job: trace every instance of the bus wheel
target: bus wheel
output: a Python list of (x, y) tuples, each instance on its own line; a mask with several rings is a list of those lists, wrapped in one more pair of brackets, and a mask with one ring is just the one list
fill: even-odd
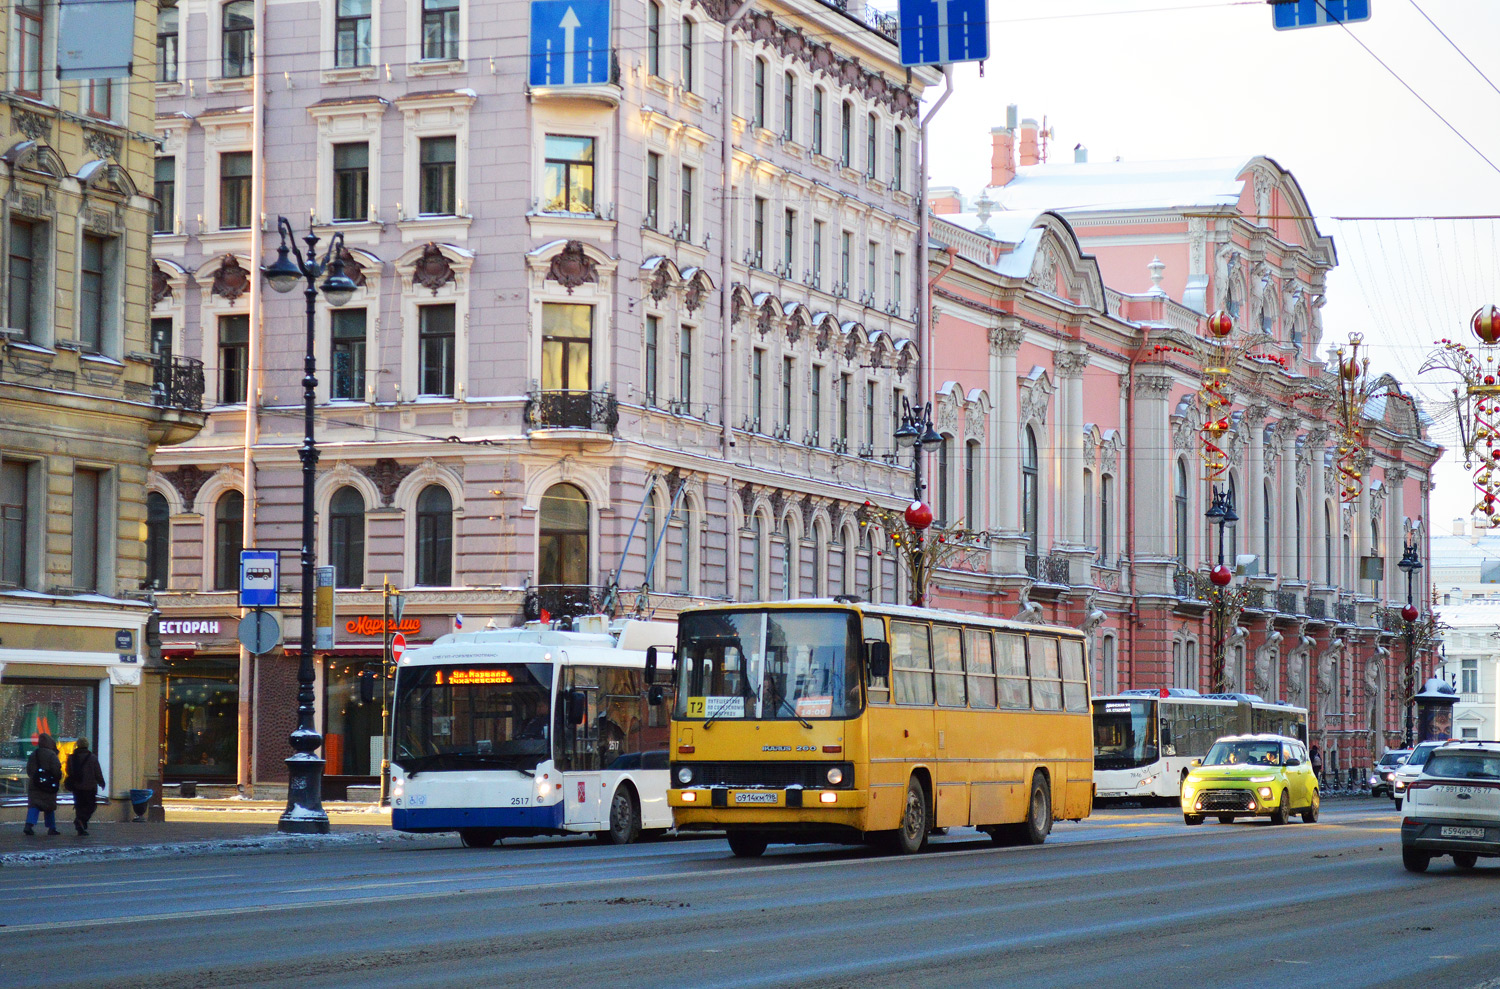
[(767, 847), (768, 843), (764, 835), (752, 832), (736, 831), (729, 831), (726, 836), (732, 852), (736, 857), (754, 858), (763, 855)]
[(641, 821), (633, 793), (630, 787), (622, 784), (618, 787), (612, 800), (608, 829), (597, 833), (600, 841), (615, 845), (625, 845), (633, 843), (639, 838), (641, 830)]
[(909, 779), (906, 795), (906, 801), (900, 827), (893, 832), (889, 832), (885, 843), (888, 850), (900, 854), (913, 854), (919, 851), (926, 845), (929, 832), (929, 804), (925, 788), (918, 777), (914, 776)]
[(1044, 843), (1052, 828), (1053, 821), (1049, 787), (1040, 772), (1033, 775), (1031, 792), (1026, 820), (1021, 827), (1021, 838), (1023, 843), (1037, 845)]
[(500, 839), (499, 830), (478, 828), (480, 829), (460, 829), (459, 834), (462, 844), (469, 848), (486, 848), (494, 846)]

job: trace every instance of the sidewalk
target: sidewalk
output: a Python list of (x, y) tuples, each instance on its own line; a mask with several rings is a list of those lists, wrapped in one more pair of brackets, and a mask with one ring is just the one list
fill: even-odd
[(21, 824), (0, 824), (0, 867), (53, 865), (118, 858), (162, 857), (252, 851), (275, 851), (410, 839), (391, 830), (389, 812), (369, 804), (334, 802), (325, 803), (333, 833), (327, 836), (281, 834), (275, 829), (284, 805), (278, 802), (239, 800), (164, 800), (166, 822), (152, 823), (94, 821), (86, 837), (74, 833), (71, 808), (62, 808), (57, 816), (60, 835), (48, 837), (40, 821), (33, 836), (24, 835)]

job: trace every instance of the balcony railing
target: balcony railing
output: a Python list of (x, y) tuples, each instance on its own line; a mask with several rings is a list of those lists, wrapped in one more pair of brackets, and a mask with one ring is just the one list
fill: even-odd
[(1338, 622), (1350, 625), (1356, 624), (1357, 620), (1357, 606), (1352, 602), (1348, 602), (1340, 601), (1335, 603), (1335, 615)]
[(1311, 618), (1317, 620), (1326, 620), (1327, 616), (1326, 601), (1320, 597), (1309, 596), (1306, 602), (1306, 614)]
[(602, 588), (590, 585), (551, 584), (547, 585), (535, 585), (527, 589), (523, 605), (523, 616), (529, 620), (547, 620), (570, 619), (576, 616), (599, 613), (601, 606)]
[(617, 398), (609, 391), (534, 390), (528, 393), (525, 411), (525, 421), (528, 429), (576, 429), (615, 432), (619, 419)]
[(1040, 558), (1034, 554), (1027, 554), (1024, 559), (1025, 570), (1027, 575), (1034, 579), (1039, 578), (1040, 572)]
[(1173, 578), (1174, 594), (1181, 599), (1196, 601), (1207, 601), (1208, 597), (1202, 583), (1198, 578), (1197, 574), (1191, 571), (1178, 571)]
[(1041, 560), (1041, 573), (1039, 579), (1047, 584), (1070, 585), (1070, 571), (1069, 562), (1066, 557), (1057, 555), (1049, 555)]
[(1247, 587), (1245, 591), (1244, 608), (1248, 610), (1262, 610), (1266, 609), (1267, 589), (1263, 587)]
[(204, 364), (201, 360), (173, 355), (159, 355), (153, 365), (152, 401), (156, 406), (191, 411), (202, 411), (205, 388)]
[(867, 27), (891, 41), (897, 41), (898, 22), (896, 17), (873, 9), (866, 5), (862, 18), (850, 12), (848, 0), (820, 0), (824, 5), (837, 10), (854, 19), (862, 20)]
[(1279, 613), (1291, 615), (1299, 613), (1297, 592), (1291, 591), (1278, 591), (1276, 595), (1276, 606)]

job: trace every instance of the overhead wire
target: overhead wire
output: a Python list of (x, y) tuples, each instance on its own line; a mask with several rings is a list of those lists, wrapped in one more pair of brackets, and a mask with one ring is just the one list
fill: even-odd
[(1409, 0), (1411, 5), (1464, 60), (1496, 93), (1500, 95), (1500, 88), (1489, 77), (1463, 50), (1426, 12), (1415, 0)]

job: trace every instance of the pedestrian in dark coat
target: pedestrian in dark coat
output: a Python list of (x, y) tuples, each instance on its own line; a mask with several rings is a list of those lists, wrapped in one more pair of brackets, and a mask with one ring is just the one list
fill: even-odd
[(88, 834), (87, 825), (97, 808), (97, 790), (106, 785), (98, 758), (90, 749), (88, 739), (80, 737), (67, 761), (67, 787), (74, 797), (75, 815), (75, 829), (80, 837)]
[(28, 783), (28, 805), (24, 833), (32, 836), (39, 814), (44, 815), (49, 835), (56, 835), (60, 833), (55, 827), (56, 796), (63, 775), (55, 741), (49, 733), (39, 733), (36, 749), (28, 757), (26, 768)]
[(1310, 762), (1313, 773), (1320, 781), (1323, 774), (1323, 757), (1317, 745), (1312, 745), (1310, 751)]

